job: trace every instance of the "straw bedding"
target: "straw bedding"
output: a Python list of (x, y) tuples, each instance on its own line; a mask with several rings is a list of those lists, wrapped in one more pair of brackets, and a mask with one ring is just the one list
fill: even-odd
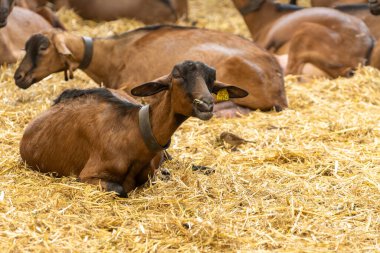
[[(15, 67), (0, 67), (0, 248), (2, 252), (165, 252), (276, 251), (285, 252), (368, 251), (380, 251), (380, 72), (369, 67), (363, 68), (351, 79), (321, 80), (299, 83), (291, 75), (285, 79), (290, 108), (280, 113), (253, 112), (248, 116), (236, 119), (213, 119), (207, 123), (191, 118), (174, 135), (170, 152), (175, 159), (164, 164), (172, 176), (160, 175), (132, 193), (128, 199), (122, 199), (101, 191), (95, 186), (79, 183), (73, 178), (55, 178), (29, 170), (21, 161), (18, 150), (20, 138), (27, 123), (51, 105), (53, 99), (66, 88), (97, 86), (78, 70), (74, 81), (63, 82), (63, 74), (54, 75), (25, 91), (17, 88), (12, 79)], [(228, 0), (191, 0), (191, 22), (197, 20), (197, 25), (249, 36), (243, 22)], [(63, 11), (59, 14), (69, 28), (81, 34), (103, 36), (122, 32), (142, 25), (136, 21), (124, 20), (106, 23), (83, 22), (70, 11)], [(221, 142), (217, 137), (224, 131), (229, 131), (251, 141), (238, 147), (235, 152), (229, 144)], [(193, 164), (208, 166), (216, 171), (209, 174), (191, 170)]]

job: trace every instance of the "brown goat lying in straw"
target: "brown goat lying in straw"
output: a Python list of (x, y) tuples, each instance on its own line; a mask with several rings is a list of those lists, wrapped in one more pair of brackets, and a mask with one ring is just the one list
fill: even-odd
[(31, 35), (42, 31), (51, 29), (52, 27), (46, 20), (39, 15), (27, 9), (16, 7), (13, 8), (13, 4), (9, 6), (9, 5), (2, 4), (4, 0), (0, 0), (0, 61), (0, 65), (6, 63), (14, 63), (20, 58), (24, 55), (23, 50), (25, 43)]
[(68, 90), (55, 100), (55, 105), (32, 122), (26, 129), (20, 145), (21, 158), (34, 169), (45, 173), (51, 172), (61, 176), (77, 175), (81, 181), (101, 185), (106, 191), (115, 191), (121, 196), (126, 196), (127, 192), (146, 182), (158, 167), (162, 157), (162, 151), (169, 146), (171, 137), (177, 128), (188, 118), (192, 116), (204, 120), (210, 120), (214, 105), (211, 93), (227, 92), (231, 98), (240, 98), (248, 95), (246, 91), (233, 86), (227, 86), (215, 81), (216, 75), (215, 70), (200, 62), (187, 61), (175, 66), (170, 74), (154, 81), (143, 84), (132, 89), (132, 94), (139, 97), (150, 96), (158, 93), (150, 105), (142, 107), (127, 96), (122, 97), (114, 91), (102, 88), (86, 90)]
[[(29, 9), (30, 10), (35, 12), (45, 18), (53, 27), (58, 28), (65, 30), (66, 30), (64, 25), (61, 22), (58, 17), (51, 9), (47, 7), (43, 4), (41, 4), (41, 0), (14, 0), (15, 4), (20, 7)], [(11, 1), (13, 0), (8, 0)]]
[[(38, 14), (48, 21), (52, 26), (58, 28), (65, 29), (63, 25), (53, 11), (46, 7), (39, 7), (37, 2), (33, 0), (0, 0), (0, 28), (5, 27), (7, 23), (7, 19), (9, 15), (12, 11), (15, 5), (19, 7), (25, 8), (30, 10)], [(18, 14), (15, 15), (23, 15), (17, 12), (19, 12), (19, 11), (16, 11)], [(32, 18), (29, 22), (34, 22)]]
[(100, 0), (27, 0), (44, 6), (48, 2), (54, 3), (57, 9), (64, 7), (73, 10), (84, 19), (101, 20), (107, 21), (125, 17), (126, 18), (131, 18), (139, 20), (147, 24), (174, 22), (183, 16), (187, 17), (188, 13), (188, 5), (187, 0), (106, 0), (108, 1)]
[[(360, 4), (355, 4), (349, 3), (345, 4), (339, 3), (334, 9), (342, 12), (356, 17), (362, 20), (367, 26), (373, 37), (378, 41), (380, 38), (380, 16), (376, 16), (371, 14), (369, 10), (369, 5), (364, 3)], [(380, 55), (374, 54), (374, 50), (371, 55), (366, 58), (371, 60), (367, 64), (375, 67), (380, 68), (380, 64), (371, 64), (379, 61), (374, 58), (380, 58)], [(291, 4), (297, 4), (297, 0), (293, 0)], [(335, 1), (328, 0), (327, 2), (335, 3)], [(378, 47), (377, 42), (375, 47)]]
[(273, 0), (232, 0), (243, 16), (246, 23), (251, 33), (253, 40), (265, 48), (277, 54), (289, 54), (286, 70), (286, 74), (302, 74), (305, 64), (311, 64), (328, 75), (329, 77), (336, 78), (340, 76), (351, 76), (358, 65), (367, 65), (374, 45), (374, 41), (367, 27), (363, 21), (355, 17), (333, 9), (325, 8), (308, 8), (304, 9), (291, 5), (283, 5), (274, 3)]
[(15, 63), (18, 59), (22, 57), (24, 53), (23, 50), (25, 43), (29, 37), (33, 34), (51, 29), (54, 26), (64, 28), (55, 15), (46, 8), (36, 8), (36, 13), (28, 9), (13, 6), (16, 4), (18, 5), (27, 1), (21, 0), (0, 0), (0, 65), (6, 63)]
[(26, 55), (15, 73), (15, 81), (18, 86), (25, 89), (49, 75), (56, 72), (69, 71), (71, 77), (74, 70), (79, 68), (99, 84), (109, 88), (119, 88), (121, 84), (128, 84), (129, 92), (136, 84), (146, 82), (169, 72), (174, 64), (186, 60), (202, 61), (218, 70), (218, 80), (227, 83), (232, 83), (249, 92), (248, 97), (241, 99), (233, 99), (232, 102), (218, 104), (215, 109), (220, 112), (220, 116), (225, 116), (224, 112), (232, 115), (236, 112), (247, 111), (246, 107), (252, 109), (271, 110), (274, 106), (278, 112), (287, 107), (287, 102), (282, 71), (280, 65), (272, 55), (249, 41), (238, 36), (210, 30), (176, 26), (150, 26), (131, 31), (119, 36), (93, 40), (65, 32), (52, 31), (36, 35), (30, 38), (26, 45)]
[[(375, 16), (370, 13), (368, 4), (344, 4), (340, 3), (334, 8), (337, 10), (342, 12), (356, 17), (362, 20), (367, 26), (373, 37), (378, 41), (380, 38), (380, 16)], [(366, 64), (380, 69), (380, 44), (376, 42), (373, 49), (368, 52), (365, 63)], [(327, 1), (328, 2), (335, 3), (335, 1)], [(293, 1), (294, 4), (297, 4), (297, 1)]]

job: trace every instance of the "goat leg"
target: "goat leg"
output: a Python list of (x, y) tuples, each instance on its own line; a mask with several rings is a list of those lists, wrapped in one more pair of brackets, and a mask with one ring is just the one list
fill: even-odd
[(113, 192), (115, 192), (118, 196), (123, 197), (128, 197), (127, 193), (125, 192), (123, 188), (120, 184), (102, 179), (98, 178), (83, 178), (79, 177), (80, 182), (82, 182), (100, 186), (102, 190)]

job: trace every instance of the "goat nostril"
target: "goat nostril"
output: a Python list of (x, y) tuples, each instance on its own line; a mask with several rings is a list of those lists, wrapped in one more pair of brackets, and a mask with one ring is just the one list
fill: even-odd
[(347, 77), (353, 77), (355, 75), (355, 71), (353, 70), (351, 70), (347, 72)]
[(195, 99), (193, 102), (198, 110), (202, 112), (212, 112), (213, 110), (214, 105), (213, 102), (204, 101), (202, 98), (202, 100), (200, 99)]
[(25, 75), (22, 73), (16, 73), (14, 77), (16, 79), (14, 80), (19, 80), (23, 79)]

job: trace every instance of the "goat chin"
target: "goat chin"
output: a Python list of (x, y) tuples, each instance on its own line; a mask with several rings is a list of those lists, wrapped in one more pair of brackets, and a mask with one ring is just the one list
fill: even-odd
[(193, 116), (201, 120), (205, 121), (209, 120), (213, 117), (213, 113), (212, 111), (210, 112), (202, 112), (196, 109), (194, 109), (194, 113)]

